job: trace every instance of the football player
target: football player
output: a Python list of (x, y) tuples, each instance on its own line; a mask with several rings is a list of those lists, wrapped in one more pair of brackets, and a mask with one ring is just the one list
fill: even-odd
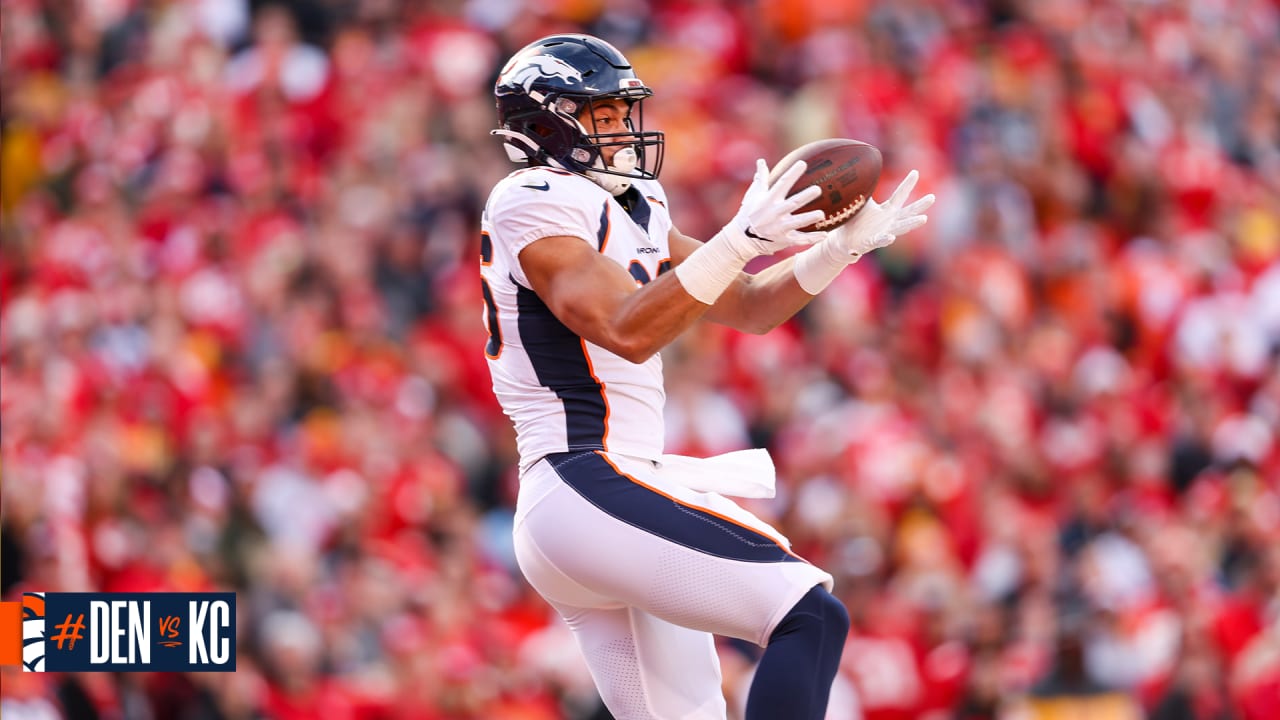
[[(780, 533), (724, 495), (772, 494), (773, 468), (762, 450), (763, 462), (664, 457), (662, 348), (701, 317), (759, 334), (790, 318), (857, 258), (924, 223), (932, 195), (905, 204), (915, 182), (914, 171), (883, 206), (870, 200), (853, 221), (825, 234), (798, 230), (824, 218), (822, 212), (796, 212), (821, 192), (813, 186), (787, 197), (805, 165), (797, 163), (771, 185), (763, 159), (735, 217), (704, 244), (673, 227), (667, 196), (657, 179), (663, 158), (664, 134), (644, 128), (642, 105), (652, 94), (617, 48), (589, 35), (557, 35), (538, 40), (519, 51), (502, 70), (495, 86), (500, 136), (512, 160), (528, 165), (500, 181), (489, 196), (482, 219), (481, 271), (489, 366), (495, 392), (517, 433), (521, 472), (513, 538), (521, 572), (571, 627), (608, 709), (618, 718), (726, 718), (714, 633), (747, 640), (765, 648), (749, 692), (746, 718), (822, 718), (850, 623), (844, 606), (831, 595), (832, 576), (796, 555)], [(812, 246), (754, 276), (742, 272), (748, 260), (794, 246)]]

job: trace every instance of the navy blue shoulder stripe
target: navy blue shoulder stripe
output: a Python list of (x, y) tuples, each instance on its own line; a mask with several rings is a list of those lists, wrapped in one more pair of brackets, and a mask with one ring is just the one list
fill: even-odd
[(598, 233), (598, 251), (603, 252), (608, 242), (611, 228), (610, 225), (610, 215), (609, 210), (610, 200), (606, 199), (602, 205), (602, 210), (600, 218), (600, 227)]

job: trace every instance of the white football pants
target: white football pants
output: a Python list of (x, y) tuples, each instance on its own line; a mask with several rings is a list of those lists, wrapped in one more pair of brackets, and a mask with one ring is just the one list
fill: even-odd
[(731, 636), (765, 646), (777, 623), (815, 585), (831, 586), (832, 576), (791, 553), (788, 541), (772, 527), (722, 495), (692, 491), (666, 466), (601, 451), (551, 455), (530, 466), (521, 479), (513, 533), (517, 560), (527, 580), (564, 617), (575, 636), (607, 707), (620, 720), (723, 720), (727, 716), (713, 634)]

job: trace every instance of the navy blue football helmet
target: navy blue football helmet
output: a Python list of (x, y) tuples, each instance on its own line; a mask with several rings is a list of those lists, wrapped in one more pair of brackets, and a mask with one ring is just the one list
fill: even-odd
[[(654, 93), (636, 76), (628, 60), (609, 43), (589, 35), (565, 34), (538, 39), (515, 54), (502, 70), (494, 87), (500, 128), (492, 132), (503, 139), (510, 159), (565, 169), (604, 181), (598, 174), (651, 179), (659, 176), (664, 150), (663, 132), (643, 130), (642, 101)], [(594, 126), (587, 128), (578, 119), (579, 114), (593, 103), (605, 99), (623, 99), (631, 110), (626, 122), (627, 132), (599, 133)], [(607, 168), (601, 157), (601, 147), (633, 148), (636, 162), (618, 162)], [(615, 158), (631, 155), (620, 150)]]

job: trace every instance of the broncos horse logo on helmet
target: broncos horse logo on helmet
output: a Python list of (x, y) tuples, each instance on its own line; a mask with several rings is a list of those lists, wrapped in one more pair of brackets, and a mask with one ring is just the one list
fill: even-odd
[[(500, 127), (492, 133), (502, 138), (509, 157), (517, 162), (557, 167), (588, 176), (616, 195), (625, 190), (631, 182), (620, 178), (656, 179), (661, 167), (665, 142), (662, 131), (643, 131), (642, 101), (654, 93), (637, 77), (629, 61), (610, 44), (592, 36), (567, 34), (550, 36), (534, 42), (517, 52), (501, 71), (494, 89)], [(579, 112), (593, 103), (610, 99), (623, 99), (629, 107), (626, 132), (600, 133), (587, 129), (578, 119)], [(606, 165), (600, 153), (603, 147), (619, 147), (613, 165)]]
[(556, 78), (568, 83), (580, 83), (582, 79), (582, 74), (560, 59), (550, 55), (537, 55), (528, 58), (503, 74), (499, 84), (512, 85), (520, 85), (528, 92), (535, 81), (546, 78)]

